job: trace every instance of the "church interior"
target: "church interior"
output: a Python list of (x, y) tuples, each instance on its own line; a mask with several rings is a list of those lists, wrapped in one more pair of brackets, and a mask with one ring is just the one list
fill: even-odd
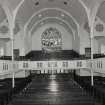
[(105, 105), (105, 11), (105, 0), (0, 0), (0, 105)]

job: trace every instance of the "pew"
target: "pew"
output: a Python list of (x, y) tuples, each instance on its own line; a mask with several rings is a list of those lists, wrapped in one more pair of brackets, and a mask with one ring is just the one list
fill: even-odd
[(13, 97), (14, 99), (14, 96), (24, 89), (29, 82), (31, 82), (31, 77), (30, 76), (26, 78), (23, 78), (15, 79), (15, 86), (16, 87), (12, 88), (12, 81), (13, 80), (9, 79), (0, 80), (0, 105), (7, 105), (12, 99)]
[[(95, 103), (94, 98), (90, 95), (87, 94), (75, 81), (70, 78), (67, 77), (71, 77), (67, 74), (60, 74), (55, 77), (57, 78), (52, 79), (51, 80), (50, 75), (44, 78), (44, 75), (38, 74), (40, 75), (35, 75), (35, 77), (33, 78), (31, 83), (27, 89), (23, 92), (21, 93), (23, 94), (19, 94), (8, 104), (11, 105), (95, 105)], [(58, 87), (58, 90), (53, 91), (51, 86), (50, 87), (51, 83), (56, 83), (57, 83)], [(56, 84), (52, 85), (54, 86)]]
[(75, 81), (79, 83), (89, 94), (94, 95), (92, 96), (103, 104), (101, 105), (105, 105), (105, 78), (103, 77), (95, 76), (94, 79), (94, 86), (91, 86), (90, 80), (91, 82), (90, 77), (84, 77), (76, 76), (75, 79)]

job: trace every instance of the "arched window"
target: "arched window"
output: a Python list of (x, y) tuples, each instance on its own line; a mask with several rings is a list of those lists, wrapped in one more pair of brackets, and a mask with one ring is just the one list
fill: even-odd
[(42, 34), (42, 41), (41, 39), (42, 43), (42, 50), (46, 52), (57, 52), (62, 50), (62, 37), (60, 32), (55, 28), (49, 27), (51, 28), (46, 29)]

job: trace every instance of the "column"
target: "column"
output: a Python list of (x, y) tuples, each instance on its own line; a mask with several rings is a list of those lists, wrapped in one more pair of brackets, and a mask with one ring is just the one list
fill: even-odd
[(90, 38), (91, 50), (91, 85), (94, 86), (94, 78), (93, 65), (93, 61), (94, 57), (93, 59), (94, 53), (94, 31), (93, 33), (94, 29), (94, 24), (91, 24), (90, 29)]
[(11, 42), (12, 50), (11, 48), (12, 54), (12, 72), (13, 70), (12, 77), (12, 88), (16, 87), (15, 86), (15, 78), (14, 65), (14, 26), (12, 24), (10, 30), (11, 38)]

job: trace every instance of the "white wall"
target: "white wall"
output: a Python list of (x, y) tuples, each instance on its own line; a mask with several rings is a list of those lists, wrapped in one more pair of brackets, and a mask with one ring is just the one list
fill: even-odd
[(6, 48), (5, 41), (4, 40), (0, 40), (0, 56), (4, 56), (6, 52)]
[[(41, 47), (41, 36), (45, 29), (51, 27), (55, 27), (61, 32), (62, 36), (63, 45), (62, 46), (63, 50), (71, 50), (73, 49), (72, 45), (73, 47), (73, 36), (62, 26), (58, 24), (54, 23), (55, 24), (51, 23), (53, 24), (46, 24), (40, 27), (36, 30), (35, 31), (33, 35), (32, 36), (28, 35), (29, 36), (25, 39), (26, 41), (26, 42), (25, 44), (23, 38), (24, 34), (24, 30), (23, 29), (19, 30), (21, 31), (16, 34), (18, 35), (15, 35), (14, 45), (14, 49), (19, 49), (20, 51), (20, 56), (23, 56), (27, 53), (32, 50), (39, 50), (43, 49)], [(11, 45), (11, 41), (8, 41), (6, 44), (6, 54), (4, 55), (9, 56), (13, 55), (12, 54), (11, 47), (12, 47)]]
[(35, 31), (32, 36), (32, 50), (41, 50), (42, 49), (41, 44), (41, 36), (44, 31), (48, 28), (51, 27), (55, 27), (56, 28), (61, 32), (62, 36), (62, 43), (63, 41), (62, 49), (65, 50), (72, 50), (73, 49), (72, 45), (73, 46), (72, 42), (73, 44), (73, 38), (71, 34), (71, 33), (68, 32), (64, 27), (60, 25), (55, 23), (53, 23), (49, 24), (51, 23), (43, 25), (36, 30)]
[(76, 73), (77, 75), (82, 76), (90, 76), (91, 75), (89, 71), (90, 70), (82, 69), (81, 70), (77, 70)]
[[(15, 78), (24, 78), (29, 76), (30, 75), (30, 71), (21, 70), (21, 71), (15, 73)], [(8, 75), (4, 75), (3, 74), (2, 79), (7, 78), (12, 78), (12, 75), (10, 74)], [(0, 77), (1, 77), (1, 76), (0, 75)]]
[(104, 54), (105, 54), (105, 45), (102, 44), (101, 47), (101, 53)]
[[(14, 44), (14, 49), (19, 49), (20, 53), (20, 56), (24, 56), (25, 55), (24, 48), (24, 39), (23, 41), (24, 32), (22, 28), (20, 31), (20, 32), (17, 33), (17, 35), (15, 35)], [(11, 56), (12, 54), (12, 49), (11, 51), (12, 48), (11, 41), (8, 41), (6, 44), (6, 56)]]
[(75, 31), (75, 36), (76, 34), (75, 41), (73, 43), (73, 49), (78, 53), (80, 53), (80, 38), (77, 31)]
[[(102, 39), (104, 38), (101, 39), (102, 36), (105, 36), (105, 25), (103, 21), (99, 18), (97, 16), (96, 22), (95, 20), (94, 31), (94, 37), (96, 37), (98, 38), (94, 39), (94, 53), (98, 53), (96, 54), (101, 53), (101, 47), (100, 43), (104, 43), (105, 41), (105, 40)], [(85, 54), (85, 49), (86, 47), (90, 47), (90, 41), (89, 34), (86, 30), (85, 31), (83, 27), (85, 26), (83, 24), (79, 29), (80, 43), (80, 54)], [(96, 31), (95, 27), (96, 27), (97, 24), (103, 24), (104, 28), (103, 32), (100, 32)], [(99, 38), (97, 37), (99, 36)]]
[[(85, 54), (85, 48), (89, 48), (90, 46), (90, 36), (88, 32), (86, 31), (81, 27), (79, 29), (80, 43), (80, 54)], [(94, 53), (96, 54), (100, 53), (100, 45), (98, 41), (96, 41), (98, 40), (94, 38)]]
[(90, 46), (89, 34), (81, 27), (79, 29), (79, 33), (78, 33), (80, 37), (80, 54), (85, 54), (85, 48), (89, 48)]
[[(77, 37), (79, 38), (76, 37), (76, 41), (74, 43), (73, 40), (73, 36), (62, 26), (56, 23), (52, 23), (54, 24), (47, 24), (43, 25), (36, 30), (35, 31), (33, 35), (32, 36), (28, 35), (28, 36), (29, 37), (24, 40), (27, 40), (26, 42), (25, 44), (23, 39), (24, 33), (22, 28), (21, 30), (16, 36), (15, 34), (14, 49), (19, 49), (20, 51), (20, 56), (23, 56), (30, 51), (32, 50), (30, 49), (35, 50), (41, 50), (41, 36), (45, 29), (49, 27), (55, 27), (61, 32), (63, 41), (63, 50), (70, 50), (74, 49), (75, 51), (79, 52), (80, 49), (80, 54), (85, 54), (85, 48), (86, 48), (90, 47), (90, 43), (89, 34), (81, 27), (80, 26), (79, 31), (78, 33), (80, 37), (81, 38)], [(98, 42), (95, 38), (94, 41), (94, 53), (100, 53), (100, 50), (101, 48), (99, 44), (99, 40)], [(5, 55), (10, 56), (11, 56), (11, 41), (8, 41), (6, 44), (6, 50)], [(2, 46), (5, 48), (5, 45)], [(28, 41), (27, 39), (29, 39)], [(80, 39), (80, 43), (79, 41)]]
[[(27, 53), (32, 50), (41, 50), (41, 36), (44, 30), (49, 27), (56, 27), (60, 32), (61, 30), (63, 42), (63, 50), (69, 50), (73, 49), (77, 52), (80, 52), (80, 54), (85, 54), (85, 48), (89, 48), (90, 46), (90, 42), (89, 33), (83, 29), (83, 27), (82, 25), (79, 29), (79, 32), (78, 33), (80, 37), (76, 37), (76, 41), (74, 43), (73, 40), (73, 36), (62, 26), (56, 23), (48, 23), (50, 24), (45, 24), (40, 27), (36, 30), (35, 31), (33, 35), (31, 36), (30, 36), (27, 31), (27, 35), (28, 33), (26, 40), (25, 38), (26, 42), (25, 44), (23, 39), (24, 33), (22, 28), (19, 33), (16, 35), (14, 43), (14, 49), (19, 49), (20, 51), (20, 56), (24, 56)], [(103, 39), (100, 45), (100, 41), (98, 39), (94, 39), (94, 53), (100, 53), (102, 51), (103, 53), (103, 47), (102, 49), (101, 44), (105, 42)], [(10, 41), (8, 43), (7, 41), (6, 48), (4, 44), (3, 47), (3, 48), (8, 50), (4, 51), (6, 56), (11, 56), (11, 43)], [(94, 29), (94, 36), (104, 36), (105, 34), (105, 29), (103, 33), (96, 32)], [(98, 18), (95, 24), (95, 25), (99, 23), (104, 23)]]
[[(91, 76), (91, 72), (87, 69), (79, 69), (81, 70), (76, 70), (76, 74), (79, 76)], [(92, 74), (95, 76), (102, 76), (102, 74), (96, 73)]]
[(32, 49), (32, 37), (29, 33), (29, 31), (27, 31), (26, 34), (27, 38), (26, 36), (24, 40), (25, 43), (24, 48), (25, 54), (29, 53)]
[(24, 56), (24, 38), (23, 40), (24, 35), (24, 31), (22, 30), (16, 35), (15, 36), (14, 45), (14, 49), (19, 49), (20, 53), (20, 56)]
[(98, 40), (94, 38), (94, 53), (97, 54), (101, 53), (101, 48), (100, 44)]

